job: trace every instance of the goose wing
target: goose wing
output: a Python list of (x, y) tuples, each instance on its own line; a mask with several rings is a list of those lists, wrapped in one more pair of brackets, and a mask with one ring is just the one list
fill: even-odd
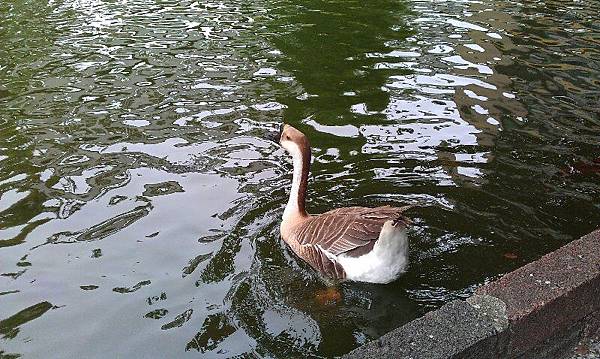
[(317, 247), (322, 250), (335, 256), (366, 246), (372, 246), (379, 236), (383, 224), (389, 220), (403, 219), (406, 223), (409, 221), (401, 215), (408, 207), (398, 207), (385, 206), (376, 208), (352, 207), (336, 209), (311, 218), (297, 229), (295, 235), (296, 239), (300, 245)]

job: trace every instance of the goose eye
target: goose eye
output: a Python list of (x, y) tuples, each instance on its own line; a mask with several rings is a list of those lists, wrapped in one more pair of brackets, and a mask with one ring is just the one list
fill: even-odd
[(289, 135), (285, 135), (285, 139), (288, 140), (290, 140), (290, 136)]

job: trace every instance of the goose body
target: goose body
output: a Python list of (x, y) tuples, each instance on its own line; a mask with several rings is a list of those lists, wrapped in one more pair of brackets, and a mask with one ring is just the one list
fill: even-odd
[(280, 229), (282, 239), (288, 244), (294, 253), (324, 275), (335, 280), (349, 280), (376, 283), (388, 283), (398, 278), (405, 270), (408, 263), (408, 242), (405, 228), (410, 221), (401, 214), (409, 207), (397, 207), (385, 206), (372, 208), (362, 207), (351, 207), (335, 209), (319, 215), (309, 215), (304, 208), (311, 155), (309, 141), (303, 133), (291, 126), (285, 124), (278, 142), (292, 155), (294, 169), (291, 192), (283, 216)]

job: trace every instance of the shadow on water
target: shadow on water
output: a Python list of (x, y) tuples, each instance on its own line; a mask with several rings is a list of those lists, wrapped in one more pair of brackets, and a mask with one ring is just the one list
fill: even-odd
[[(304, 92), (295, 98), (284, 97), (279, 101), (289, 106), (285, 112), (285, 118), (293, 123), (310, 117), (314, 122), (326, 125), (345, 125), (355, 123), (360, 115), (350, 109), (359, 102), (375, 110), (383, 110), (389, 102), (389, 97), (383, 87), (391, 73), (375, 66), (378, 62), (374, 54), (383, 54), (389, 52), (391, 43), (404, 41), (410, 32), (404, 23), (404, 17), (408, 12), (407, 6), (402, 2), (394, 1), (379, 1), (375, 4), (366, 4), (355, 1), (308, 1), (301, 4), (286, 4), (275, 11), (274, 20), (269, 26), (273, 31), (269, 38), (282, 55), (279, 67), (287, 71), (301, 85)], [(317, 129), (315, 136), (321, 135)]]
[[(329, 357), (339, 355), (449, 301), (470, 295), (478, 285), (524, 264), (593, 229), (600, 222), (598, 138), (600, 131), (596, 10), (589, 3), (513, 2), (351, 1), (258, 1), (253, 3), (174, 1), (128, 3), (66, 0), (41, 5), (31, 1), (0, 4), (0, 330), (0, 356), (42, 357), (49, 352), (65, 357), (185, 355), (219, 357)], [(285, 120), (309, 134), (314, 154), (308, 207), (313, 214), (343, 205), (420, 204), (410, 215), (420, 225), (411, 230), (411, 264), (405, 276), (386, 286), (344, 282), (333, 291), (279, 241), (278, 224), (290, 184), (291, 167), (283, 150), (261, 138)]]

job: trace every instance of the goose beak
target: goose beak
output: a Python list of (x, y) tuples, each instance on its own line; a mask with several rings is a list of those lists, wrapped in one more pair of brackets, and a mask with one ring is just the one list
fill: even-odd
[(265, 139), (276, 143), (279, 144), (280, 140), (285, 124), (281, 124), (279, 127), (277, 132), (269, 132), (265, 135)]

